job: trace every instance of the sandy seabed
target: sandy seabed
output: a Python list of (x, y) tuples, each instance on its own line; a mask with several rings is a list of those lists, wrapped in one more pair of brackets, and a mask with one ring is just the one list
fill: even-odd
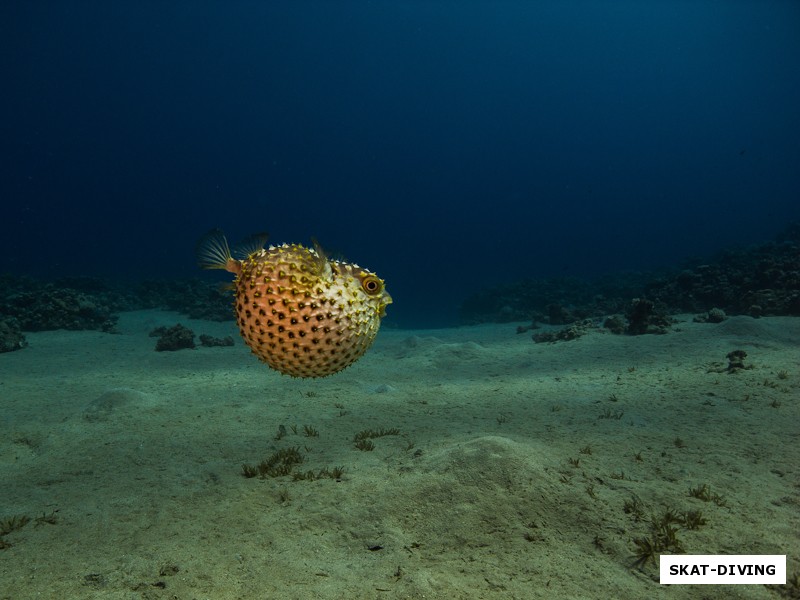
[[(656, 562), (635, 566), (635, 539), (648, 536), (651, 514), (700, 510), (707, 523), (698, 529), (677, 528), (683, 549), (690, 554), (786, 554), (789, 577), (800, 572), (800, 319), (733, 317), (718, 325), (693, 323), (687, 314), (667, 335), (616, 336), (598, 329), (570, 343), (536, 344), (512, 324), (415, 331), (384, 329), (365, 358), (340, 374), (322, 380), (297, 380), (277, 374), (255, 359), (237, 336), (234, 324), (193, 321), (165, 311), (123, 313), (117, 334), (59, 331), (28, 334), (29, 348), (0, 356), (0, 519), (26, 514), (31, 522), (0, 537), (0, 598), (221, 599), (520, 598), (798, 598), (792, 586), (660, 586)], [(151, 329), (179, 322), (202, 334), (236, 336), (236, 346), (155, 353)], [(243, 477), (242, 464), (255, 465), (281, 448), (297, 448), (305, 459), (295, 473), (344, 467), (342, 478)], [(358, 431), (383, 429), (399, 433), (373, 438), (374, 450), (362, 452), (352, 442)], [(726, 373), (728, 352), (746, 350), (749, 369)], [(691, 497), (688, 490), (706, 485), (719, 502)], [(635, 500), (643, 508), (640, 517), (624, 509)]]

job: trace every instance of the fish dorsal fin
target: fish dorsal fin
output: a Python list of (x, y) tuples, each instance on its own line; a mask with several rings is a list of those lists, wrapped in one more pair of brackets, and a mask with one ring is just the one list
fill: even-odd
[(313, 249), (316, 255), (314, 259), (318, 274), (327, 276), (330, 275), (331, 269), (327, 254), (316, 239), (312, 238)]
[(313, 248), (316, 253), (319, 257), (327, 260), (327, 254), (321, 246), (316, 238), (311, 238)]
[(244, 259), (248, 258), (250, 255), (263, 249), (268, 239), (268, 233), (263, 232), (252, 235), (237, 243), (233, 250), (237, 258)]
[(219, 229), (212, 229), (199, 240), (196, 249), (196, 256), (198, 265), (204, 269), (227, 269), (231, 256), (227, 240), (223, 232)]

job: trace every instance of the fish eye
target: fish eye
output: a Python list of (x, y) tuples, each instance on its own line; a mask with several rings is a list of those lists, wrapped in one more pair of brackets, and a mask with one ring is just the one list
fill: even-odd
[(381, 280), (377, 277), (373, 275), (369, 275), (362, 279), (362, 287), (364, 291), (368, 294), (373, 295), (380, 293), (382, 290), (382, 284)]

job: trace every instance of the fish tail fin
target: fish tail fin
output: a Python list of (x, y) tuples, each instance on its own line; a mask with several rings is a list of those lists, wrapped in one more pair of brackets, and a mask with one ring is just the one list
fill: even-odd
[(213, 229), (204, 235), (199, 241), (196, 248), (196, 255), (198, 266), (204, 269), (224, 269), (236, 273), (239, 271), (239, 262), (232, 258), (229, 246), (226, 238), (223, 232), (219, 229)]

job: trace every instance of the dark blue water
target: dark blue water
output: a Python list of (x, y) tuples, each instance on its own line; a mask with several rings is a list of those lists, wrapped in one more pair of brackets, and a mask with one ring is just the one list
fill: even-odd
[(218, 225), (235, 239), (266, 228), (275, 242), (319, 240), (323, 246), (379, 273), (395, 299), (389, 318), (405, 326), (455, 323), (458, 303), (475, 289), (524, 277), (579, 276), (667, 266), (728, 247), (767, 240), (800, 214), (800, 3), (787, 1), (618, 1), (426, 2), (4, 2), (0, 8), (0, 73), (2, 240), (0, 271), (48, 277), (68, 274), (176, 278), (197, 275), (192, 254), (198, 236)]

